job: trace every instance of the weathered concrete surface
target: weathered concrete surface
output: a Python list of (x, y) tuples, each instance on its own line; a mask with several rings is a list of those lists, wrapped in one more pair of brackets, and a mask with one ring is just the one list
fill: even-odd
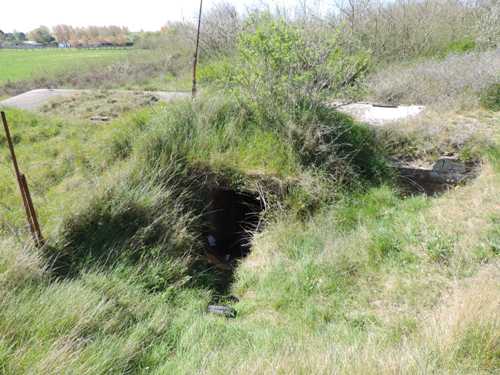
[(400, 181), (405, 188), (410, 193), (422, 193), (431, 195), (447, 191), (448, 189), (466, 182), (476, 177), (480, 166), (476, 163), (471, 163), (467, 164), (455, 158), (441, 158), (434, 164), (432, 168), (417, 168), (409, 165), (399, 164), (395, 165), (399, 172)]
[(41, 107), (49, 101), (54, 98), (59, 97), (65, 97), (73, 95), (85, 90), (79, 90), (61, 89), (57, 90), (51, 89), (36, 89), (7, 99), (0, 102), (0, 105), (6, 107), (10, 107), (27, 110), (35, 110)]
[(383, 125), (392, 122), (411, 118), (419, 115), (425, 108), (424, 106), (412, 105), (407, 106), (403, 105), (391, 107), (392, 106), (380, 106), (375, 104), (365, 103), (358, 103), (344, 104), (334, 103), (334, 107), (339, 111), (347, 114), (351, 116), (356, 120), (360, 122), (364, 122), (373, 125)]
[[(51, 100), (58, 97), (66, 97), (86, 92), (92, 92), (92, 90), (59, 89), (58, 89), (36, 89), (2, 101), (0, 101), (0, 107), (11, 107), (26, 110), (37, 110)], [(167, 102), (176, 99), (190, 97), (190, 93), (184, 92), (143, 92), (146, 94), (151, 94), (157, 96), (159, 100)], [(118, 90), (114, 90), (114, 92), (126, 93), (128, 92), (133, 93), (133, 91)]]

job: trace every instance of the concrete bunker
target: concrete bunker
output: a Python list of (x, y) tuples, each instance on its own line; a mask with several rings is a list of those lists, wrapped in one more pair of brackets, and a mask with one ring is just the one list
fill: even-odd
[(443, 157), (438, 160), (430, 167), (417, 167), (401, 163), (396, 165), (399, 175), (399, 181), (404, 193), (409, 195), (418, 194), (434, 195), (442, 193), (456, 186), (463, 185), (478, 176), (480, 165), (479, 161), (464, 162), (452, 157)]

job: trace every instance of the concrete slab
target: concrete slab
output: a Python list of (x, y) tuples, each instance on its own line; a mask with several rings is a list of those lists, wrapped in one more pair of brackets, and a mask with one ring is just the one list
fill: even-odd
[[(27, 110), (37, 110), (51, 100), (58, 97), (66, 97), (85, 92), (92, 92), (92, 90), (60, 89), (36, 89), (2, 101), (0, 101), (0, 107), (9, 107)], [(185, 92), (167, 92), (161, 91), (159, 92), (143, 92), (146, 94), (151, 94), (156, 96), (161, 100), (167, 102), (175, 99), (184, 98), (188, 98), (192, 94)], [(137, 91), (117, 90), (112, 90), (115, 92), (126, 93), (128, 92), (132, 93)]]
[(403, 105), (397, 106), (384, 106), (368, 103), (353, 103), (349, 104), (334, 104), (334, 107), (341, 112), (351, 115), (355, 120), (373, 125), (384, 125), (384, 124), (401, 120), (412, 118), (419, 115), (425, 108), (424, 106), (412, 105), (407, 106)]

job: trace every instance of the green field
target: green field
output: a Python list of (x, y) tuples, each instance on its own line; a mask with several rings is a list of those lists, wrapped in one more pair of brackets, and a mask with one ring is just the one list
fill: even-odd
[(42, 76), (52, 75), (58, 72), (70, 69), (82, 69), (95, 64), (110, 63), (127, 56), (130, 52), (124, 49), (83, 50), (69, 49), (44, 49), (42, 50), (0, 50), (0, 83), (11, 81), (25, 80)]

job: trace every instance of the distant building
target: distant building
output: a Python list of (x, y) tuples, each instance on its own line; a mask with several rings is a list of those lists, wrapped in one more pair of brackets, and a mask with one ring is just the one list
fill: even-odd
[(35, 42), (37, 41), (33, 41), (27, 40), (29, 41), (25, 41), (21, 43), (20, 44), (20, 48), (41, 48), (45, 47), (45, 45), (41, 43)]

